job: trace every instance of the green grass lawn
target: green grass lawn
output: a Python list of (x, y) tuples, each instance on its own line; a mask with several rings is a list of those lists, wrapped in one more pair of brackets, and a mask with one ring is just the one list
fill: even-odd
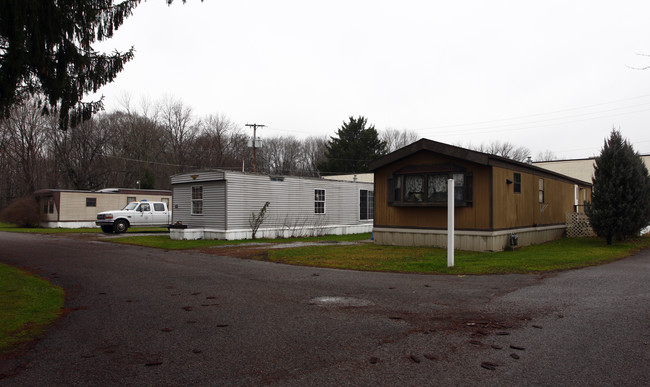
[(172, 250), (177, 250), (199, 248), (230, 245), (236, 246), (237, 245), (254, 242), (259, 243), (278, 243), (301, 242), (336, 241), (357, 241), (371, 239), (371, 233), (364, 233), (362, 234), (340, 235), (332, 235), (316, 237), (276, 239), (234, 240), (172, 240), (168, 235), (148, 236), (128, 236), (111, 239), (111, 242), (144, 246)]
[[(37, 227), (31, 228), (19, 227), (12, 224), (4, 223), (0, 222), (0, 231), (28, 233), (53, 234), (57, 234), (61, 233), (65, 234), (92, 233), (97, 233), (102, 234), (102, 230), (98, 227), (92, 228), (47, 228)], [(167, 228), (146, 228), (129, 228), (127, 233), (158, 232), (168, 232)]]
[[(494, 252), (477, 252), (455, 251), (455, 267), (447, 268), (446, 249), (418, 247), (384, 246), (371, 243), (349, 246), (331, 246), (323, 245), (283, 249), (268, 249), (257, 254), (244, 254), (247, 258), (260, 259), (289, 264), (359, 270), (416, 273), (459, 274), (490, 274), (546, 272), (571, 269), (600, 264), (628, 256), (644, 248), (650, 247), (650, 237), (646, 236), (615, 243), (608, 247), (603, 240), (598, 238), (566, 238), (543, 244), (519, 248), (514, 251)], [(171, 240), (168, 235), (132, 236), (126, 235), (110, 239), (111, 242), (144, 246), (170, 250), (197, 249), (218, 246), (236, 246), (254, 241), (252, 240), (226, 241), (222, 240)], [(335, 241), (358, 241), (370, 239), (371, 233), (351, 235), (280, 239), (258, 239), (253, 242), (272, 243)], [(102, 233), (97, 229), (45, 229), (41, 228), (25, 229), (0, 223), (0, 231), (55, 233)], [(136, 228), (128, 232), (154, 232), (167, 230), (156, 228), (148, 229)]]
[[(641, 237), (607, 246), (604, 240), (597, 238), (566, 238), (538, 245), (519, 248), (514, 251), (492, 252), (455, 251), (455, 267), (447, 268), (447, 249), (419, 247), (383, 246), (370, 243), (349, 246), (323, 245), (282, 249), (267, 249), (266, 254), (262, 251), (251, 258), (289, 264), (357, 270), (415, 273), (458, 274), (493, 274), (546, 272), (571, 269), (600, 264), (628, 256), (644, 248), (650, 247), (650, 237)], [(127, 236), (111, 240), (114, 242), (160, 248), (169, 250), (201, 248), (216, 246), (239, 245), (252, 242), (252, 240), (229, 241), (215, 240), (175, 241), (166, 236)], [(273, 239), (259, 239), (255, 242), (276, 243), (320, 241), (357, 241), (370, 239), (370, 233), (364, 234), (307, 238)]]
[(600, 264), (628, 256), (644, 248), (650, 247), (650, 238), (642, 237), (608, 246), (600, 238), (566, 238), (538, 245), (519, 248), (514, 251), (492, 252), (477, 252), (455, 251), (455, 267), (447, 268), (447, 249), (419, 247), (386, 246), (370, 244), (347, 246), (324, 246), (306, 247), (268, 251), (268, 257), (263, 258), (274, 262), (301, 265), (359, 270), (417, 273), (458, 274), (494, 274), (544, 272), (572, 269)]
[(0, 354), (7, 353), (17, 346), (30, 341), (42, 334), (45, 328), (58, 319), (64, 303), (64, 293), (63, 289), (31, 274), (4, 264), (0, 264)]

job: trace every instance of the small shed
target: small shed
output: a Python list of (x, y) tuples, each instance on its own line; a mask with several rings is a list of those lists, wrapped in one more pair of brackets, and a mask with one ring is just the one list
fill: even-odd
[(585, 204), (591, 201), (591, 184), (574, 178), (528, 164), (426, 139), (422, 139), (372, 162), (369, 166), (374, 173), (376, 208), (373, 233), (376, 243), (397, 245), (446, 246), (447, 224), (447, 180), (453, 178), (455, 187), (455, 245), (458, 249), (478, 251), (499, 251), (515, 241), (519, 246), (540, 243), (560, 238), (565, 234), (567, 212), (583, 212)]
[(42, 215), (41, 227), (64, 228), (97, 227), (95, 223), (98, 212), (121, 209), (132, 201), (148, 200), (153, 201), (162, 201), (171, 205), (171, 191), (166, 190), (133, 189), (125, 188), (109, 188), (96, 191), (52, 189), (37, 190), (34, 195), (38, 202)]
[(369, 183), (286, 176), (277, 176), (221, 170), (206, 170), (171, 176), (173, 199), (173, 223), (182, 224), (182, 228), (171, 228), (171, 239), (220, 239), (231, 240), (252, 238), (251, 216), (259, 214), (265, 203), (269, 202), (263, 222), (257, 231), (256, 237), (274, 238), (279, 237), (295, 237), (330, 234), (351, 234), (371, 231), (374, 214), (374, 199), (373, 184)]

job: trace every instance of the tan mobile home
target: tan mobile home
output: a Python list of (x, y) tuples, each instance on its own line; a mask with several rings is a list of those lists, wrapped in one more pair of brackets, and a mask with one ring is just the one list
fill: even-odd
[(96, 191), (45, 189), (35, 192), (35, 196), (38, 202), (42, 217), (41, 226), (53, 228), (64, 228), (97, 227), (95, 223), (97, 213), (110, 210), (121, 209), (130, 202), (143, 200), (156, 201), (164, 201), (171, 207), (172, 191), (162, 190), (129, 189), (119, 188), (110, 188)]

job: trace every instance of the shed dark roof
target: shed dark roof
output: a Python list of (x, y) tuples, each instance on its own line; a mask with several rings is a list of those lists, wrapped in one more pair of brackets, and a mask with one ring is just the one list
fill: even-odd
[(436, 153), (445, 156), (488, 166), (496, 166), (520, 171), (533, 172), (539, 175), (543, 175), (565, 180), (581, 185), (591, 186), (591, 183), (572, 178), (549, 170), (525, 163), (499, 156), (476, 151), (443, 143), (423, 138), (409, 145), (399, 149), (387, 155), (372, 161), (369, 166), (371, 171), (374, 171), (385, 166), (393, 163), (421, 151), (426, 151)]

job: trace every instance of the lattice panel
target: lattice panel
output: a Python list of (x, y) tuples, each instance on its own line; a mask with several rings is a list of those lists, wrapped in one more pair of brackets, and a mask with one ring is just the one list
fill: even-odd
[(567, 237), (571, 238), (582, 237), (589, 237), (596, 236), (590, 224), (589, 219), (587, 215), (583, 213), (566, 213), (567, 233)]

